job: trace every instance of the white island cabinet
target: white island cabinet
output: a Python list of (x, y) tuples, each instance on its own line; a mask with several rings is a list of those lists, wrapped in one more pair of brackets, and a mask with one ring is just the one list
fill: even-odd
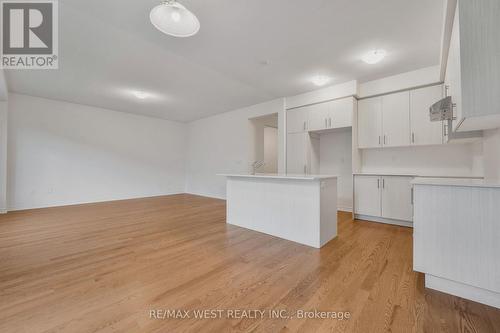
[(321, 175), (301, 175), (259, 174), (255, 175), (241, 174), (223, 174), (227, 179), (227, 223), (317, 248), (321, 247), (337, 236), (337, 177)]
[(414, 270), (425, 274), (425, 287), (434, 289), (495, 307), (500, 308), (500, 219), (500, 184), (468, 179), (431, 179), (420, 178), (413, 181), (414, 191)]

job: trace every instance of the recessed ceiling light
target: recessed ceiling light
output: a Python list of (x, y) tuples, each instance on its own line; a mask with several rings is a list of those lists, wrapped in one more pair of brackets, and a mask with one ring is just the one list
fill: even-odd
[(196, 16), (182, 5), (175, 0), (165, 0), (159, 5), (153, 8), (150, 13), (150, 21), (157, 29), (166, 34), (176, 37), (187, 37), (195, 35), (200, 30), (200, 23)]
[(140, 99), (144, 99), (148, 97), (149, 95), (149, 94), (143, 91), (133, 91), (134, 96)]
[(386, 56), (386, 52), (385, 50), (377, 49), (379, 50), (375, 50), (371, 51), (363, 56), (362, 59), (365, 63), (370, 64), (375, 64), (381, 61)]
[(323, 75), (317, 75), (311, 78), (311, 82), (317, 86), (322, 86), (330, 82), (331, 80), (331, 78), (327, 76)]

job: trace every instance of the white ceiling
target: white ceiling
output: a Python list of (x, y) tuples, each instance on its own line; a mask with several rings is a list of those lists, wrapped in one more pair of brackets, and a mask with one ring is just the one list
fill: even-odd
[[(151, 25), (148, 17), (150, 9), (158, 4), (160, 0), (59, 0), (59, 70), (7, 70), (6, 75), (10, 91), (181, 121), (189, 121), (280, 97), (293, 95), (316, 89), (308, 80), (313, 75), (324, 74), (333, 76), (332, 85), (357, 78), (362, 82), (433, 65), (439, 64), (440, 45), (444, 0), (251, 0), (180, 0), (183, 4), (197, 15), (201, 23), (201, 31), (193, 37), (180, 39), (162, 34)], [(359, 59), (365, 52), (376, 48), (384, 48), (388, 53), (387, 59), (376, 65), (366, 65)], [(149, 99), (140, 100), (131, 95), (129, 90), (140, 90), (152, 93)]]

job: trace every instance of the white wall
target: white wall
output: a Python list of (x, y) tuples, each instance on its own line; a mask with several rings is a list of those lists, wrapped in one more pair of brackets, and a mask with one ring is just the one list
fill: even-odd
[(362, 172), (369, 173), (394, 173), (413, 174), (425, 176), (445, 176), (468, 177), (483, 177), (483, 171), (482, 144), (481, 141), (471, 144), (451, 144), (435, 146), (409, 147), (393, 148), (371, 149), (361, 149), (362, 167)]
[(349, 129), (320, 135), (320, 174), (332, 174), (338, 176), (338, 209), (345, 211), (352, 211), (352, 190), (352, 131)]
[(186, 125), (180, 123), (58, 101), (15, 94), (10, 94), (8, 104), (9, 108), (8, 157), (8, 205), (11, 210), (42, 207), (179, 193), (184, 191), (185, 173)]
[(484, 159), (484, 167), (485, 179), (489, 181), (493, 181), (500, 182), (500, 129), (490, 130), (484, 131), (483, 145)]
[[(284, 102), (282, 98), (272, 101), (202, 119), (189, 123), (188, 128), (187, 176), (186, 187), (186, 192), (196, 194), (221, 198), (225, 198), (226, 192), (226, 179), (215, 174), (222, 173), (245, 173), (249, 172), (254, 152), (254, 140), (249, 119), (278, 112), (279, 124), (284, 124)], [(279, 126), (280, 151), (278, 155), (279, 170), (282, 170), (284, 164), (283, 139), (283, 126)]]
[(318, 89), (298, 95), (286, 97), (285, 100), (285, 106), (286, 110), (311, 104), (320, 103), (332, 100), (350, 96), (354, 96), (358, 94), (358, 81), (354, 80), (350, 81), (323, 88)]
[(416, 87), (439, 83), (441, 81), (440, 74), (440, 66), (432, 66), (387, 77), (381, 79), (358, 84), (358, 97), (362, 98), (382, 94), (384, 94), (401, 90), (414, 88)]

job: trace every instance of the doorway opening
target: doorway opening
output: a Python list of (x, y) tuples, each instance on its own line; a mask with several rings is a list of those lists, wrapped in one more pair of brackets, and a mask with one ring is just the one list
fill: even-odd
[(253, 135), (253, 147), (251, 147), (251, 156), (250, 160), (251, 162), (250, 171), (253, 173), (278, 173), (278, 114), (275, 113), (255, 118), (249, 119), (252, 133)]

